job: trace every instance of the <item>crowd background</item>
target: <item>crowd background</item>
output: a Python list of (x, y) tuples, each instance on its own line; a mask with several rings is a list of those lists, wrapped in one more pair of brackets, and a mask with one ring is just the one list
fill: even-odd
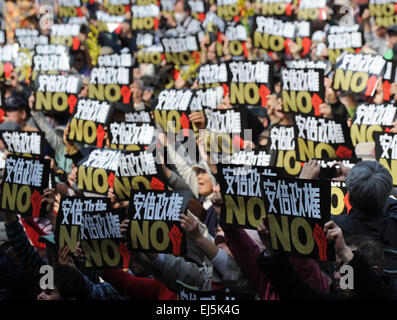
[[(54, 235), (61, 197), (85, 195), (77, 186), (77, 163), (82, 157), (84, 147), (68, 140), (69, 118), (34, 110), (34, 86), (19, 72), (12, 70), (6, 78), (4, 69), (1, 130), (43, 131), (50, 147), (45, 157), (51, 159), (51, 168), (56, 175), (56, 187), (44, 191), (42, 202), (46, 206), (47, 215), (39, 218), (25, 218), (16, 213), (1, 212), (0, 221), (0, 298), (7, 300), (177, 300), (179, 282), (204, 292), (226, 291), (235, 294), (244, 294), (258, 300), (301, 299), (394, 299), (396, 295), (395, 273), (393, 256), (397, 249), (397, 204), (390, 172), (375, 160), (375, 144), (371, 142), (357, 145), (356, 154), (364, 159), (351, 169), (338, 162), (338, 176), (333, 180), (345, 182), (352, 208), (348, 215), (335, 216), (323, 227), (330, 245), (334, 246), (338, 258), (334, 263), (289, 256), (270, 249), (266, 217), (255, 231), (220, 224), (220, 189), (206, 155), (202, 150), (202, 140), (197, 140), (202, 161), (195, 163), (170, 151), (179, 147), (168, 143), (166, 133), (158, 131), (155, 140), (168, 150), (167, 158), (176, 157), (170, 166), (163, 158), (162, 169), (170, 185), (176, 190), (189, 190), (192, 194), (187, 211), (181, 215), (181, 225), (188, 237), (188, 256), (182, 257), (170, 254), (133, 252), (128, 269), (91, 270), (84, 267), (84, 257), (78, 247), (73, 255), (68, 247), (56, 248)], [(172, 11), (159, 13), (157, 19), (159, 23), (154, 33), (154, 42), (158, 43), (164, 34), (197, 34), (200, 39), (200, 60), (195, 65), (181, 67), (163, 63), (159, 65), (138, 62), (137, 32), (131, 29), (131, 11), (127, 12), (114, 29), (97, 33), (95, 46), (92, 41), (92, 28), (98, 28), (97, 12), (107, 10), (103, 1), (92, 0), (82, 3), (80, 31), (78, 35), (78, 48), (70, 49), (71, 66), (70, 73), (81, 75), (83, 83), (79, 98), (87, 98), (90, 74), (98, 55), (128, 52), (134, 57), (133, 79), (129, 86), (133, 102), (128, 109), (119, 108), (121, 120), (126, 112), (153, 111), (158, 93), (164, 89), (199, 89), (196, 70), (204, 63), (218, 63), (234, 59), (229, 53), (227, 37), (221, 33), (219, 41), (203, 25), (204, 17), (193, 13), (189, 2), (182, 0), (172, 1)], [(387, 28), (378, 26), (365, 0), (328, 1), (324, 8), (327, 19), (312, 22), (320, 40), (312, 42), (309, 52), (304, 53), (295, 41), (288, 42), (288, 53), (272, 53), (254, 48), (249, 36), (245, 44), (247, 55), (241, 59), (253, 61), (265, 60), (274, 62), (274, 88), (267, 98), (266, 106), (233, 106), (228, 95), (223, 98), (217, 109), (241, 109), (250, 119), (248, 126), (253, 132), (253, 141), (246, 141), (244, 147), (268, 151), (270, 130), (273, 126), (293, 124), (291, 115), (283, 112), (283, 103), (280, 90), (280, 70), (287, 60), (310, 59), (328, 61), (329, 56), (322, 31), (329, 25), (340, 25), (346, 9), (365, 35), (361, 52), (377, 54), (392, 62), (397, 55), (397, 24)], [(57, 4), (25, 1), (1, 1), (1, 29), (5, 31), (4, 44), (16, 43), (15, 28), (35, 29), (48, 36), (52, 23), (69, 23), (57, 15)], [(325, 100), (319, 108), (322, 117), (345, 122), (350, 127), (356, 108), (361, 102), (381, 104), (385, 101), (381, 83), (372, 97), (365, 97), (332, 90), (332, 69), (325, 77)], [(261, 9), (261, 4), (239, 0), (240, 20), (252, 27), (253, 15)], [(41, 290), (40, 285), (40, 267), (48, 264), (54, 267), (55, 289)], [(340, 266), (350, 264), (354, 270), (354, 289), (343, 289), (339, 287)], [(299, 178), (317, 179), (320, 172), (320, 164), (314, 159), (304, 165)], [(205, 129), (206, 121), (204, 113), (189, 114), (189, 119), (198, 129)], [(128, 207), (128, 201), (120, 201), (110, 188), (108, 194), (115, 208)], [(205, 12), (217, 13), (217, 3), (204, 0)], [(389, 103), (396, 103), (397, 83), (391, 83)], [(49, 21), (45, 20), (45, 5), (54, 8)], [(120, 225), (123, 235), (127, 232), (129, 219)], [(297, 15), (299, 10), (298, 3), (292, 2), (291, 10)], [(2, 143), (3, 168), (8, 153)], [(216, 54), (217, 43), (222, 43), (222, 57)], [(388, 131), (397, 134), (397, 120)]]

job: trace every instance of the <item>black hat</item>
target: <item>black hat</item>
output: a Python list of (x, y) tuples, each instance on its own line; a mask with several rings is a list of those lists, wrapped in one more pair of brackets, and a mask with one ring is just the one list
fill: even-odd
[(115, 104), (115, 109), (126, 113), (131, 112), (135, 111), (134, 110), (134, 108), (132, 104), (130, 103), (124, 104), (126, 103), (119, 102)]
[(0, 124), (0, 131), (17, 131), (21, 130), (21, 126), (17, 123), (12, 121), (8, 121)]
[(5, 102), (3, 108), (6, 111), (12, 111), (10, 110), (20, 111), (24, 110), (28, 111), (28, 106), (27, 101), (20, 96), (16, 95), (13, 95), (6, 99), (5, 98)]
[(387, 33), (390, 34), (397, 34), (397, 25), (391, 25), (393, 26), (389, 26), (387, 29)]

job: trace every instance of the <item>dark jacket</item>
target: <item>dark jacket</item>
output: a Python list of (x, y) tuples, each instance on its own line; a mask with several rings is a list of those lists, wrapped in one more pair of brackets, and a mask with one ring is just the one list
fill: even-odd
[(397, 248), (397, 201), (389, 197), (382, 211), (377, 214), (371, 215), (361, 212), (358, 208), (354, 207), (351, 208), (349, 215), (332, 216), (332, 220), (341, 228), (345, 237), (352, 235), (367, 235), (381, 242), (385, 248)]
[(268, 278), (274, 289), (278, 294), (281, 300), (348, 300), (352, 299), (365, 300), (369, 299), (384, 300), (396, 300), (397, 296), (395, 291), (391, 285), (389, 278), (380, 278), (371, 268), (366, 261), (358, 251), (354, 251), (354, 257), (348, 264), (353, 267), (354, 291), (355, 295), (350, 297), (345, 296), (339, 290), (335, 290), (333, 284), (330, 288), (330, 292), (326, 294), (317, 291), (304, 282), (296, 271), (286, 255), (282, 253), (277, 253), (271, 256), (266, 256), (262, 253), (256, 262)]

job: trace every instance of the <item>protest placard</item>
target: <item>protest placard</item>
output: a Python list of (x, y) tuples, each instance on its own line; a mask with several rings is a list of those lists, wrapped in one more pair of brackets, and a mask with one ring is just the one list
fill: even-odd
[(189, 199), (181, 193), (173, 191), (154, 191), (136, 192), (131, 194), (128, 216), (131, 221), (127, 233), (127, 242), (129, 250), (133, 251), (170, 253), (179, 256), (185, 255), (187, 250), (186, 243), (185, 232), (180, 226), (180, 214), (185, 213)]
[(2, 199), (1, 204), (1, 209), (14, 214), (19, 214), (25, 217), (39, 217), (44, 214), (46, 207), (41, 203), (43, 192), (49, 185), (50, 160), (37, 158), (36, 159), (9, 154), (6, 160), (4, 176), (2, 183), (1, 190)]
[(82, 86), (82, 77), (78, 75), (61, 75), (39, 74), (35, 81), (35, 100), (33, 106), (33, 110), (37, 111), (41, 111), (45, 113), (60, 113), (69, 115), (74, 113), (80, 91)]
[(347, 92), (355, 94), (362, 94), (365, 96), (373, 96), (379, 81), (385, 72), (386, 62), (381, 55), (369, 54), (354, 54), (347, 52), (343, 52), (337, 59), (335, 63), (335, 72), (333, 80), (333, 90)]
[(353, 118), (352, 123), (350, 130), (351, 140), (354, 147), (359, 143), (368, 142), (373, 142), (374, 140), (373, 136), (375, 132), (386, 132), (390, 130), (394, 121), (397, 117), (397, 107), (392, 104), (367, 104), (363, 103), (358, 105), (355, 114)]
[(262, 196), (262, 177), (270, 175), (270, 176), (281, 177), (284, 171), (280, 168), (245, 165), (218, 164), (217, 169), (218, 170), (217, 179), (219, 183), (222, 197), (222, 202), (220, 218), (221, 223), (247, 229), (256, 229), (261, 222), (262, 217), (266, 216), (266, 211)]
[(392, 176), (393, 180), (393, 186), (397, 186), (397, 133), (375, 132), (374, 131), (373, 136), (375, 144), (375, 156), (377, 161), (381, 164), (389, 171)]
[(95, 145), (100, 148), (104, 146), (105, 129), (107, 126), (113, 111), (113, 105), (106, 101), (102, 101), (82, 98), (78, 100), (78, 101), (70, 122), (70, 128), (68, 138), (71, 141), (82, 142), (89, 145)]
[(331, 188), (330, 181), (322, 180), (312, 180), (274, 177), (268, 176), (263, 179), (263, 194), (272, 249), (275, 251), (282, 251), (288, 254), (309, 258), (319, 259), (321, 261), (335, 261), (335, 256), (334, 247), (328, 244), (326, 233), (323, 231), (324, 224), (330, 220), (330, 212)]

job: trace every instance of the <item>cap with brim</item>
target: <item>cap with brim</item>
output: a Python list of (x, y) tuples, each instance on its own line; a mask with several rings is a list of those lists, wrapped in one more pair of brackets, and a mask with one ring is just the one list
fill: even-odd
[(206, 172), (206, 167), (202, 164), (194, 164), (192, 167), (192, 168), (194, 171), (201, 170), (205, 170)]
[(38, 240), (39, 242), (44, 243), (47, 245), (56, 245), (55, 238), (54, 234), (52, 232), (52, 234), (39, 237)]
[(363, 161), (367, 160), (376, 161), (375, 154), (375, 142), (360, 142), (362, 143), (358, 143), (355, 148), (355, 152), (357, 157), (362, 159)]
[(131, 112), (135, 111), (134, 110), (134, 108), (132, 104), (130, 103), (125, 104), (125, 103), (120, 102), (115, 104), (115, 109), (126, 113)]
[(0, 124), (0, 131), (19, 131), (21, 130), (21, 126), (17, 123), (12, 121), (8, 121)]
[(27, 103), (22, 97), (14, 95), (16, 96), (11, 96), (5, 100), (3, 108), (6, 111), (16, 110), (14, 111), (22, 110), (26, 109), (27, 111), (28, 107)]
[(61, 126), (57, 126), (55, 129), (55, 131), (56, 135), (62, 138), (63, 138), (64, 131), (66, 130), (66, 125), (59, 125)]
[(392, 33), (397, 34), (397, 25), (391, 25), (393, 26), (389, 26), (387, 29), (387, 33), (390, 33), (388, 34)]

